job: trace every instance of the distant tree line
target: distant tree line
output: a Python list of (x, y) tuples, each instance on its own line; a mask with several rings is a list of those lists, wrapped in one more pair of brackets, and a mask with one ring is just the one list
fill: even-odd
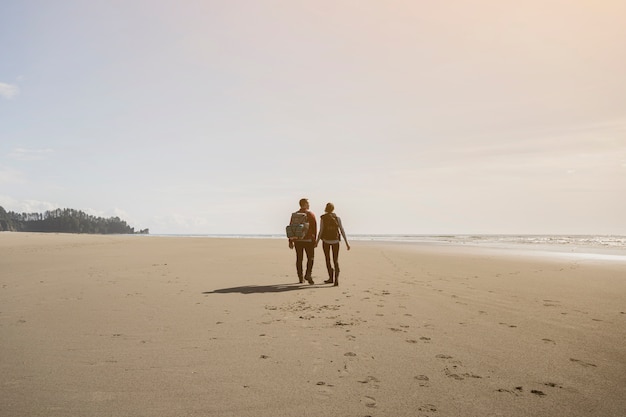
[(134, 228), (129, 226), (126, 222), (118, 217), (104, 218), (90, 215), (82, 211), (68, 208), (51, 210), (43, 213), (18, 213), (10, 211), (8, 213), (4, 208), (0, 206), (0, 231), (37, 232), (74, 233), (99, 234), (148, 234), (150, 230), (146, 229), (135, 232)]

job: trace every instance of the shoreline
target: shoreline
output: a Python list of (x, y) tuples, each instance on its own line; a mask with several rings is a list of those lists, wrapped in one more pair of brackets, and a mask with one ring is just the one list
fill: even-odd
[[(576, 246), (556, 243), (550, 244), (526, 243), (495, 242), (491, 241), (485, 242), (463, 242), (428, 240), (424, 239), (432, 236), (420, 235), (413, 238), (422, 240), (411, 240), (404, 236), (400, 236), (385, 238), (373, 239), (368, 235), (349, 236), (351, 241), (367, 244), (395, 244), (427, 248), (431, 247), (438, 248), (446, 248), (492, 252), (501, 254), (505, 256), (517, 256), (573, 259), (618, 262), (626, 262), (626, 248), (585, 245)], [(284, 240), (285, 236), (279, 235), (219, 235), (197, 234), (186, 235), (182, 234), (153, 234), (149, 235), (131, 234), (121, 235), (92, 235), (96, 236), (135, 236), (139, 238), (179, 238), (202, 239), (223, 239)], [(547, 237), (549, 235), (475, 235), (481, 238), (502, 236), (507, 238), (535, 236)], [(577, 237), (595, 237), (592, 235), (577, 235)], [(36, 234), (65, 234), (63, 233), (32, 233)], [(439, 238), (444, 237), (448, 238), (453, 236), (438, 235)], [(23, 232), (3, 232), (7, 233), (25, 233)], [(573, 236), (571, 235), (563, 235), (560, 237)], [(399, 240), (398, 237), (405, 237)]]
[[(349, 235), (350, 242), (393, 243), (443, 247), (471, 247), (491, 249), (501, 249), (525, 253), (546, 252), (580, 256), (590, 258), (596, 254), (598, 259), (621, 261), (626, 261), (626, 236), (614, 235)], [(189, 235), (179, 234), (155, 234), (145, 236), (158, 237), (177, 237), (231, 239), (264, 239), (279, 240), (284, 239), (284, 235), (271, 235), (213, 234), (193, 234)], [(604, 238), (618, 241), (610, 244), (594, 243), (588, 243), (600, 238)], [(554, 240), (558, 241), (551, 243), (539, 243), (527, 242), (531, 238)], [(562, 242), (568, 239), (581, 239), (586, 242), (579, 244)]]
[(497, 255), (504, 257), (514, 258), (519, 257), (528, 258), (559, 259), (617, 262), (622, 262), (626, 263), (626, 251), (618, 249), (596, 248), (572, 248), (565, 246), (558, 246), (511, 244), (490, 245), (472, 244), (439, 243), (421, 242), (401, 242), (379, 241), (361, 241), (367, 244), (378, 245), (388, 244), (419, 248), (423, 250), (440, 250), (452, 252), (456, 251), (480, 254), (481, 253)]

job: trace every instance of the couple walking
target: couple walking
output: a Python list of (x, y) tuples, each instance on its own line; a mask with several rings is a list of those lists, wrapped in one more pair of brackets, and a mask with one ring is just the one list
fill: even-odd
[[(351, 250), (340, 219), (334, 212), (334, 205), (329, 202), (325, 208), (325, 214), (320, 217), (320, 224), (319, 235), (317, 232), (317, 222), (314, 213), (310, 211), (309, 201), (304, 198), (299, 201), (300, 208), (298, 212), (306, 214), (308, 219), (309, 227), (307, 232), (303, 238), (295, 240), (289, 240), (289, 247), (296, 249), (296, 268), (300, 283), (303, 283), (305, 279), (310, 285), (314, 284), (311, 274), (314, 261), (314, 252), (321, 239), (323, 243), (323, 248), (329, 279), (323, 282), (333, 284), (337, 287), (340, 269), (338, 264), (340, 241), (342, 235), (346, 244), (347, 250)], [(303, 265), (304, 253), (307, 258), (306, 271), (303, 276)], [(331, 262), (331, 251), (332, 253), (332, 265)]]

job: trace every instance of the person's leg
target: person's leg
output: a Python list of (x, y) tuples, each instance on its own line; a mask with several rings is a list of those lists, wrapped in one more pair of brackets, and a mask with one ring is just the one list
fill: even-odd
[(324, 282), (327, 283), (332, 283), (333, 281), (333, 275), (334, 271), (333, 271), (331, 263), (330, 256), (331, 245), (325, 242), (323, 242), (323, 250), (324, 252), (327, 269), (329, 275), (329, 279)]
[(312, 270), (314, 262), (314, 256), (315, 242), (304, 242), (303, 245), (306, 252), (307, 258), (307, 265), (306, 269), (305, 278), (309, 283), (309, 284), (313, 284), (312, 277), (311, 279)]
[(299, 280), (300, 283), (304, 282), (303, 275), (303, 258), (304, 248), (302, 242), (295, 242), (296, 260), (296, 267), (297, 273)]
[(334, 277), (334, 286), (338, 285), (338, 278), (340, 270), (338, 261), (339, 255), (340, 243), (332, 244), (333, 262), (335, 270)]

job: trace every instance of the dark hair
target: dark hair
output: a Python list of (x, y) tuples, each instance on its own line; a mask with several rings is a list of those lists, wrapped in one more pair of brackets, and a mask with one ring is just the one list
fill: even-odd
[(325, 212), (330, 213), (334, 211), (334, 204), (330, 202), (326, 204)]
[(308, 202), (308, 199), (306, 198), (302, 198), (301, 200), (300, 198), (299, 204), (302, 209)]

